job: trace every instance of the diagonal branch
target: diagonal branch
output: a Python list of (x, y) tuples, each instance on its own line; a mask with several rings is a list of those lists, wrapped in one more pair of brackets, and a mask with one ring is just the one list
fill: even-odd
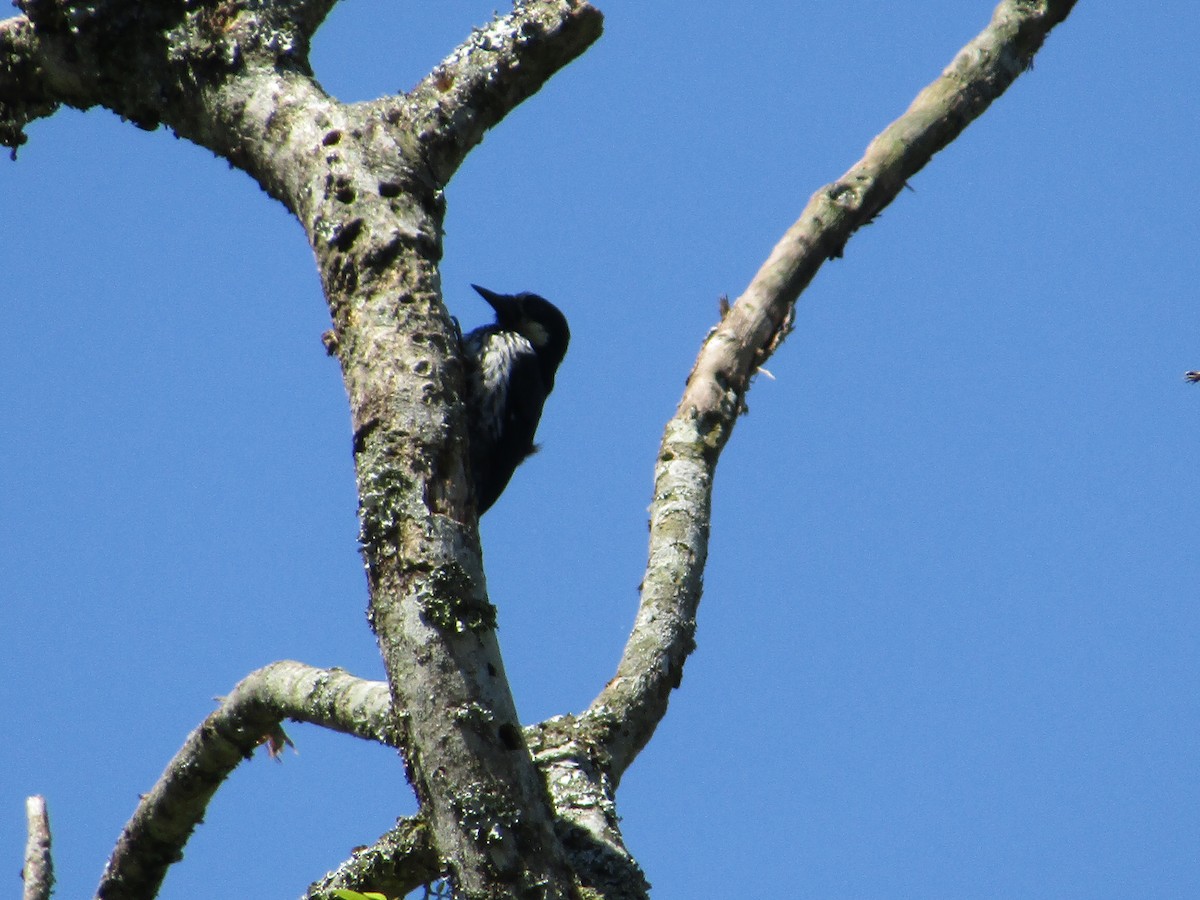
[(130, 900), (155, 897), (169, 866), (181, 858), (182, 850), (218, 787), (243, 759), (248, 759), (258, 745), (277, 733), (284, 718), (313, 723), (354, 736), (395, 746), (401, 746), (386, 683), (361, 680), (343, 671), (319, 669), (296, 662), (284, 661), (269, 665), (245, 677), (189, 737), (149, 793), (144, 796), (120, 838), (99, 885), (96, 896), (105, 900)]
[(667, 423), (656, 466), (649, 557), (638, 615), (616, 674), (585, 714), (596, 740), (612, 755), (612, 777), (617, 780), (645, 744), (666, 712), (670, 691), (680, 683), (684, 664), (694, 645), (695, 617), (702, 591), (702, 575), (707, 555), (712, 484), (719, 455), (730, 436), (754, 371), (772, 354), (789, 330), (795, 301), (826, 259), (838, 258), (851, 235), (878, 215), (933, 155), (952, 141), (1027, 69), (1051, 29), (1067, 17), (1076, 0), (1002, 0), (985, 30), (961, 50), (940, 77), (919, 94), (906, 112), (870, 143), (863, 158), (837, 181), (820, 189), (781, 239), (740, 298), (705, 339), (675, 416)]
[(542, 87), (551, 76), (586, 50), (602, 33), (603, 15), (584, 0), (529, 0), (517, 3), (514, 11), (476, 30), (406, 96), (411, 103), (408, 128), (422, 143), (439, 184), (446, 184), (468, 153), (481, 140), (484, 133)]

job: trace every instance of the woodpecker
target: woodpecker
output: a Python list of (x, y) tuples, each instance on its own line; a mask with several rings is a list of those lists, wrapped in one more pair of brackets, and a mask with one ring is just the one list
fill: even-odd
[(553, 389), (556, 372), (565, 355), (570, 337), (567, 321), (561, 311), (543, 297), (527, 292), (505, 296), (473, 284), (472, 286), (496, 312), (496, 323), (474, 329), (462, 339), (467, 365), (467, 404), (471, 466), (478, 514), (482, 515), (494, 504), (508, 484), (516, 468), (537, 450), (534, 438), (546, 398)]

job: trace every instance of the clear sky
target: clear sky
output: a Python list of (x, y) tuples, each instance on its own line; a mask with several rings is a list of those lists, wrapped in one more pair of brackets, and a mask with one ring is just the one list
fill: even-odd
[[(1200, 487), (1200, 390), (1180, 377), (1200, 364), (1196, 182), (1199, 5), (1082, 0), (1027, 74), (820, 275), (799, 304), (795, 331), (756, 386), (718, 472), (712, 546), (695, 652), (663, 726), (624, 780), (619, 797), (626, 838), (661, 900), (706, 897), (1200, 897), (1200, 574), (1195, 524)], [(0, 269), (6, 337), (0, 360), (0, 867), (15, 892), (28, 793), (48, 796), (61, 897), (89, 896), (122, 824), (189, 731), (244, 674), (280, 657), (383, 675), (364, 612), (347, 410), (337, 368), (319, 343), (328, 320), (303, 232), (241, 172), (165, 132), (144, 133), (104, 112), (63, 112), (34, 126), (16, 164), (0, 159)], [(989, 19), (992, 1), (599, 3), (608, 16), (603, 40), (489, 135), (450, 186), (443, 280), (448, 304), (467, 328), (489, 315), (467, 284), (544, 293), (568, 313), (574, 338), (530, 460), (483, 523), (487, 570), (512, 686), (525, 721), (582, 709), (612, 674), (636, 607), (655, 448), (721, 294), (736, 296), (813, 191), (838, 176)], [(414, 807), (394, 753), (305, 726), (289, 727), (300, 754), (245, 763), (220, 793), (161, 896), (291, 896)], [(356, 0), (336, 8), (317, 40), (313, 65), (332, 94), (354, 101), (409, 87), (494, 10), (494, 2)]]

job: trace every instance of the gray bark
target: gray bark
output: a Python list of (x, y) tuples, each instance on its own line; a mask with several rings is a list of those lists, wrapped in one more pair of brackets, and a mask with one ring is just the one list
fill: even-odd
[(840, 256), (851, 234), (879, 214), (909, 179), (1027, 69), (1049, 31), (1069, 14), (1074, 0), (1003, 0), (989, 25), (837, 181), (819, 190), (736, 303), (727, 306), (701, 349), (676, 414), (667, 425), (655, 469), (649, 555), (637, 621), (614, 677), (584, 713), (521, 728), (497, 644), (466, 468), (462, 362), (454, 326), (441, 302), (440, 269), (445, 185), (484, 133), (601, 35), (601, 14), (583, 0), (529, 0), (475, 32), (408, 94), (344, 105), (325, 94), (308, 66), (308, 43), (335, 0), (232, 0), (146, 4), (127, 0), (22, 0), (23, 15), (0, 23), (0, 141), (17, 150), (28, 122), (64, 104), (80, 108), (101, 105), (145, 128), (164, 125), (244, 169), (301, 221), (315, 255), (333, 325), (325, 345), (340, 361), (350, 407), (371, 620), (387, 670), (387, 688), (340, 673), (280, 662), (248, 677), (194, 733), (131, 819), (108, 866), (99, 897), (153, 897), (223, 778), (265, 738), (278, 744), (284, 717), (307, 721), (399, 747), (422, 810), (308, 890), (313, 898), (344, 888), (402, 893), (447, 873), (458, 896), (470, 898), (647, 897), (648, 885), (622, 841), (615, 804), (619, 780), (660, 722), (691, 650), (707, 552), (711, 495), (717, 461), (734, 428), (754, 374), (790, 331), (795, 301), (826, 259)]

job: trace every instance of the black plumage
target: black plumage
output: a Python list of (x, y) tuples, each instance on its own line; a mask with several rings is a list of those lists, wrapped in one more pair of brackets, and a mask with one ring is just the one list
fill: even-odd
[(570, 335), (565, 317), (552, 303), (533, 293), (506, 295), (471, 285), (495, 310), (496, 322), (476, 329), (464, 336), (463, 345), (468, 366), (467, 379), (470, 455), (477, 510), (481, 515), (495, 503), (508, 484), (516, 468), (537, 449), (534, 438), (546, 398), (553, 389), (556, 372), (565, 355)]

